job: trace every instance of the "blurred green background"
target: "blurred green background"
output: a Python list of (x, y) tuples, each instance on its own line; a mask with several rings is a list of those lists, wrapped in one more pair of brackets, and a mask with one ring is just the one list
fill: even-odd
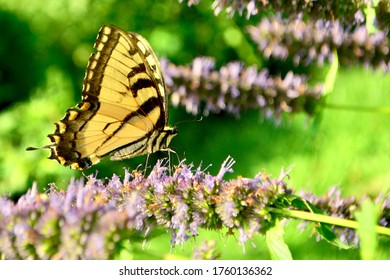
[[(61, 119), (67, 109), (80, 101), (82, 80), (88, 59), (99, 28), (104, 24), (113, 24), (127, 30), (139, 33), (149, 40), (158, 56), (164, 56), (176, 64), (188, 63), (197, 56), (213, 56), (219, 66), (233, 60), (241, 60), (247, 65), (257, 64), (261, 66), (262, 62), (244, 27), (257, 22), (261, 15), (248, 20), (238, 16), (230, 18), (223, 13), (216, 17), (210, 6), (213, 1), (201, 1), (200, 5), (190, 8), (176, 0), (153, 1), (107, 0), (68, 0), (58, 1), (20, 0), (16, 1), (0, 0), (0, 23), (3, 29), (0, 44), (0, 195), (20, 196), (35, 180), (42, 191), (51, 181), (64, 188), (72, 177), (82, 177), (83, 173), (65, 168), (54, 161), (47, 160), (48, 151), (25, 152), (27, 146), (42, 146), (50, 143), (46, 135), (54, 131), (54, 123)], [(238, 118), (224, 114), (207, 116), (201, 122), (189, 122), (178, 125), (179, 133), (170, 146), (188, 163), (201, 164), (213, 174), (217, 173), (223, 160), (230, 154), (236, 161), (230, 178), (237, 176), (252, 177), (262, 170), (277, 178), (281, 169), (293, 166), (289, 187), (322, 195), (333, 185), (341, 186), (344, 195), (375, 195), (389, 189), (390, 177), (390, 115), (385, 113), (329, 109), (325, 108), (318, 117), (310, 118), (304, 114), (286, 116), (279, 122), (265, 119), (256, 111), (245, 112)], [(237, 244), (237, 236), (226, 236), (226, 231), (216, 232), (202, 231), (200, 236), (171, 251), (168, 233), (152, 239), (142, 249), (142, 244), (130, 248), (125, 258), (148, 259), (174, 259), (189, 258), (195, 246), (203, 239), (216, 239), (222, 259), (269, 259), (263, 236), (256, 238), (253, 244), (248, 241), (244, 249)], [(327, 98), (327, 103), (371, 107), (386, 106), (390, 108), (390, 75), (358, 68), (339, 70), (334, 90)], [(340, 250), (323, 241), (317, 242), (309, 230), (301, 232), (297, 230), (297, 221), (287, 223), (286, 241), (295, 259), (359, 259), (359, 250)], [(121, 162), (110, 162), (108, 158), (84, 173), (86, 175), (97, 172), (100, 178), (111, 177), (113, 172), (122, 176), (124, 167), (132, 169), (145, 162), (145, 156)], [(170, 124), (195, 119), (182, 108), (170, 108)], [(390, 242), (381, 239), (379, 257), (390, 260)], [(150, 157), (149, 164), (165, 155), (161, 153)]]

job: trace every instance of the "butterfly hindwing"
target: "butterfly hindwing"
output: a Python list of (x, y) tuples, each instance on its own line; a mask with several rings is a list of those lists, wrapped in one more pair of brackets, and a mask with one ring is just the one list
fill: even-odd
[(128, 33), (114, 26), (103, 26), (100, 30), (94, 46), (96, 53), (92, 54), (88, 63), (83, 83), (82, 100), (75, 108), (68, 109), (64, 118), (56, 124), (56, 131), (48, 136), (53, 141), (51, 145), (45, 146), (51, 149), (50, 159), (55, 159), (63, 165), (78, 169), (85, 169), (98, 162), (107, 155), (112, 155), (111, 160), (119, 160), (166, 149), (170, 141), (177, 133), (176, 129), (167, 126), (168, 108), (164, 81), (160, 66), (157, 58), (148, 42), (141, 36), (135, 33)]

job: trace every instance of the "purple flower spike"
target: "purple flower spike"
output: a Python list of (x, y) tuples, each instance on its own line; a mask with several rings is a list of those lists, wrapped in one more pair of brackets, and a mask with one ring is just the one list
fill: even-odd
[[(258, 15), (259, 11), (277, 11), (281, 13), (289, 15), (292, 18), (302, 17), (302, 15), (308, 16), (317, 19), (339, 20), (343, 22), (354, 22), (358, 23), (365, 20), (364, 16), (361, 11), (372, 6), (372, 0), (334, 1), (330, 3), (316, 0), (306, 0), (302, 1), (292, 0), (227, 0), (214, 0), (212, 7), (216, 16), (224, 10), (229, 16), (233, 16), (234, 14), (245, 15), (247, 19), (253, 16)], [(188, 6), (196, 5), (201, 1), (199, 0), (188, 0)], [(383, 0), (379, 2), (384, 2), (379, 9), (385, 12), (386, 0)], [(384, 14), (380, 19), (384, 18), (388, 14), (383, 12)], [(184, 0), (180, 0), (179, 2), (184, 2)]]
[(257, 45), (259, 50), (265, 58), (273, 57), (274, 59), (284, 60), (288, 57), (292, 57), (295, 64), (307, 66), (316, 63), (321, 66), (326, 62), (331, 62), (333, 59), (333, 51), (337, 51), (340, 64), (346, 66), (357, 65), (361, 65), (386, 72), (390, 72), (390, 43), (387, 36), (388, 30), (379, 31), (370, 35), (365, 25), (356, 26), (352, 31), (350, 27), (343, 27), (339, 21), (327, 21), (322, 19), (306, 22), (299, 18), (295, 19), (283, 19), (279, 17), (264, 18), (255, 26), (249, 26), (248, 31), (253, 40)]
[[(154, 166), (150, 175), (146, 177), (139, 170), (125, 171), (124, 179), (114, 174), (111, 179), (102, 180), (93, 175), (89, 176), (87, 182), (72, 179), (66, 190), (61, 190), (53, 184), (47, 192), (42, 194), (37, 191), (36, 185), (15, 203), (0, 197), (0, 254), (3, 259), (110, 259), (120, 252), (124, 242), (128, 242), (137, 230), (147, 239), (154, 228), (161, 227), (172, 234), (171, 242), (172, 246), (183, 244), (191, 237), (197, 236), (200, 228), (212, 230), (227, 229), (229, 233), (238, 234), (238, 240), (242, 245), (256, 234), (263, 234), (279, 217), (269, 210), (283, 206), (293, 192), (286, 187), (287, 172), (283, 170), (278, 178), (271, 178), (265, 173), (258, 174), (252, 179), (239, 177), (231, 180), (223, 180), (225, 172), (232, 172), (233, 158), (227, 157), (216, 176), (207, 173), (199, 167), (195, 168), (182, 162), (171, 171), (161, 160)], [(341, 198), (340, 192), (335, 188), (324, 198), (317, 198), (309, 194), (304, 195), (311, 203), (337, 217), (351, 218), (350, 209), (356, 208), (356, 200), (352, 198)], [(389, 198), (381, 199), (383, 211), (380, 221), (383, 225), (389, 224)], [(344, 230), (339, 234), (348, 242), (357, 242), (357, 235), (350, 230)], [(202, 254), (206, 254), (208, 249), (201, 249)]]
[(206, 116), (211, 113), (227, 112), (236, 116), (248, 109), (258, 109), (264, 116), (279, 118), (282, 112), (291, 112), (298, 113), (306, 110), (309, 114), (313, 113), (306, 104), (311, 104), (320, 100), (323, 94), (323, 84), (317, 84), (313, 87), (308, 85), (306, 76), (289, 73), (286, 77), (270, 76), (268, 69), (257, 70), (256, 66), (245, 67), (241, 62), (231, 62), (217, 70), (213, 59), (203, 57), (199, 57), (194, 59), (191, 65), (187, 66), (174, 65), (165, 59), (161, 60), (162, 69), (166, 80), (167, 90), (171, 95), (171, 101), (174, 106), (182, 106), (191, 114), (202, 114)]

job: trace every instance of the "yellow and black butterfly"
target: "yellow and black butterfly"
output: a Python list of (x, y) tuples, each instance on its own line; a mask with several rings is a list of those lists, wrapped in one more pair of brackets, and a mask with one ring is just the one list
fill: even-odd
[[(56, 128), (55, 133), (47, 135), (53, 143), (42, 148), (52, 149), (49, 159), (57, 160), (60, 164), (77, 169), (86, 169), (99, 162), (101, 158), (111, 155), (111, 160), (120, 160), (146, 154), (153, 153), (160, 150), (169, 150), (168, 146), (171, 140), (177, 133), (177, 128), (167, 126), (168, 112), (167, 96), (163, 77), (159, 62), (149, 43), (139, 34), (124, 31), (114, 26), (105, 25), (100, 30), (94, 46), (97, 52), (91, 55), (87, 67), (83, 83), (82, 100), (75, 108), (68, 109), (63, 119), (55, 124)], [(28, 150), (35, 150), (31, 146)]]

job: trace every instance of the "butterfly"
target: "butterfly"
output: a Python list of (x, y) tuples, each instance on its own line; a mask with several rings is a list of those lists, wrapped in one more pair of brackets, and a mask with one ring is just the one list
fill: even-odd
[[(139, 34), (124, 31), (114, 25), (104, 25), (99, 32), (94, 47), (97, 52), (90, 55), (83, 82), (82, 101), (73, 108), (68, 109), (63, 119), (55, 124), (56, 131), (48, 136), (52, 143), (43, 147), (52, 150), (49, 159), (57, 160), (61, 164), (76, 169), (86, 169), (97, 163), (106, 156), (111, 155), (111, 160), (120, 160), (153, 153), (160, 150), (167, 151), (171, 140), (177, 133), (177, 128), (167, 126), (168, 116), (168, 105), (164, 79), (159, 62), (149, 43)], [(39, 148), (30, 147), (26, 150), (34, 150)]]

